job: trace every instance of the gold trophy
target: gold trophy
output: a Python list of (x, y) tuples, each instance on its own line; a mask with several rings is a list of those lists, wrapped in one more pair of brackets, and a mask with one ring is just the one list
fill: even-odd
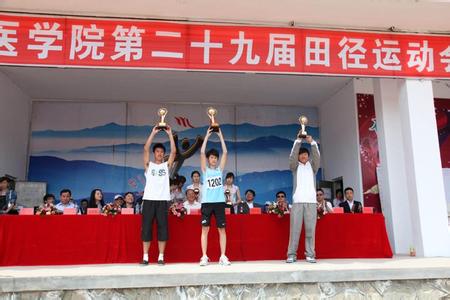
[(160, 108), (158, 111), (158, 115), (160, 118), (160, 122), (158, 122), (157, 127), (157, 129), (161, 130), (165, 130), (169, 127), (167, 127), (167, 123), (165, 122), (165, 118), (168, 112), (169, 111), (165, 108)]
[(216, 122), (215, 117), (217, 114), (217, 109), (216, 109), (212, 107), (208, 107), (207, 110), (207, 115), (209, 116), (210, 120), (210, 127), (214, 133), (219, 131), (219, 124)]
[(307, 133), (305, 129), (308, 122), (308, 118), (306, 116), (302, 115), (303, 116), (300, 116), (298, 120), (299, 120), (301, 127), (301, 128), (297, 136), (299, 138), (306, 138), (308, 134)]
[(224, 193), (225, 194), (226, 202), (227, 205), (231, 205), (232, 204), (231, 197), (231, 193), (229, 189), (226, 189)]

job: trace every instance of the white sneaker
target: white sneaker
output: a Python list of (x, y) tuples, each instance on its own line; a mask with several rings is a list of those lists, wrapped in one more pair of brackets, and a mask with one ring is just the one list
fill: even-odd
[(315, 258), (314, 257), (310, 257), (306, 256), (306, 261), (310, 263), (316, 263), (317, 262)]
[(206, 256), (202, 256), (200, 260), (200, 264), (198, 265), (203, 266), (207, 266), (209, 262), (209, 258)]
[(222, 265), (227, 266), (231, 265), (231, 263), (228, 258), (224, 255), (222, 255), (219, 260), (219, 264)]

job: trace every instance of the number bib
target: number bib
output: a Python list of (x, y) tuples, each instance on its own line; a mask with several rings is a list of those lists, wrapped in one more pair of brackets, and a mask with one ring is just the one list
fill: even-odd
[(203, 187), (202, 196), (202, 203), (216, 203), (225, 202), (222, 179), (222, 171), (218, 168), (215, 169), (207, 168), (205, 173), (203, 175), (203, 182), (202, 189)]
[(222, 187), (222, 180), (221, 176), (216, 176), (218, 177), (208, 178), (207, 181), (207, 188), (210, 189), (214, 189)]

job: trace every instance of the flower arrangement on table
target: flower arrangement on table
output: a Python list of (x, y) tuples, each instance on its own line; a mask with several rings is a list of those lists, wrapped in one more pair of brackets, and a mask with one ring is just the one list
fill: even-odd
[(274, 214), (278, 215), (279, 218), (283, 217), (285, 214), (289, 212), (289, 210), (287, 204), (283, 202), (273, 202), (268, 206), (267, 211), (268, 214)]
[(107, 203), (102, 209), (102, 214), (106, 216), (111, 215), (116, 215), (121, 214), (121, 207), (116, 204), (112, 203)]
[(36, 215), (42, 215), (40, 216), (49, 215), (55, 215), (62, 214), (61, 212), (57, 210), (55, 206), (52, 204), (44, 204), (44, 205), (39, 207), (36, 212)]
[(169, 212), (176, 216), (180, 218), (183, 218), (187, 213), (187, 211), (183, 204), (183, 202), (175, 202), (169, 206)]

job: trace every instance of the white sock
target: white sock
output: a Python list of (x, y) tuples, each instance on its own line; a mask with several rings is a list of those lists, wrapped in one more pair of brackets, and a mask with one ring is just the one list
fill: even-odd
[(158, 262), (160, 260), (164, 260), (164, 254), (160, 253), (158, 257)]
[(148, 253), (144, 253), (143, 258), (143, 260), (148, 261)]

